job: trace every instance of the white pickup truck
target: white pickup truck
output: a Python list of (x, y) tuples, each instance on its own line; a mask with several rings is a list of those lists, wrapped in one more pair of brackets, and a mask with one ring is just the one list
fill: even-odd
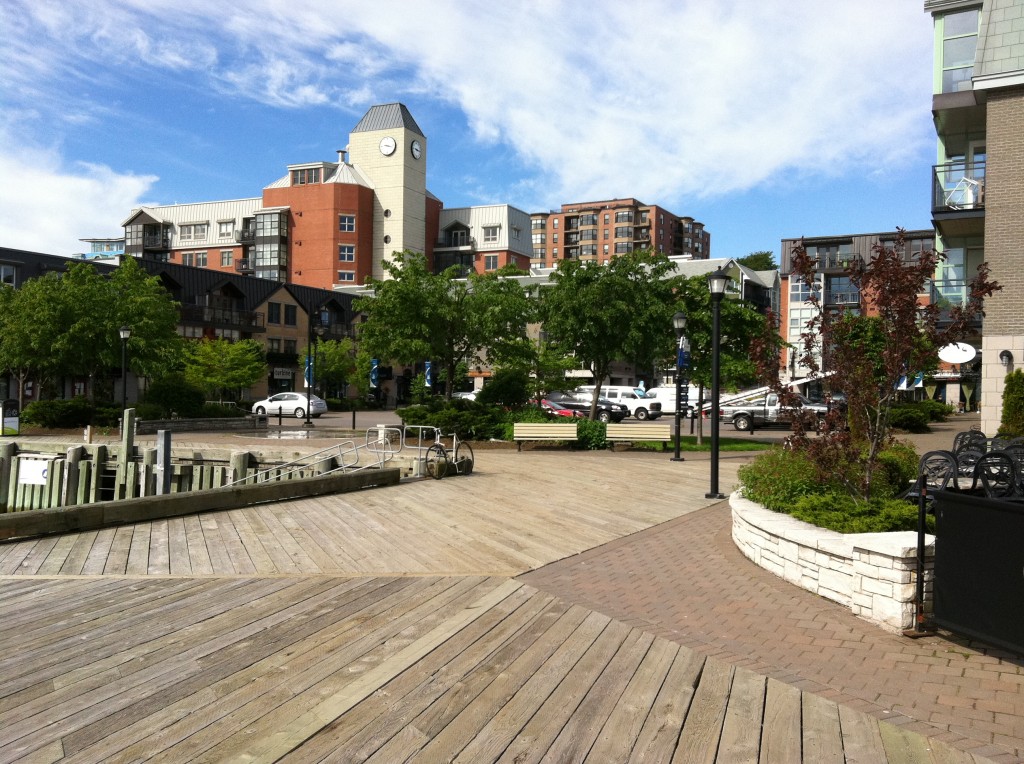
[(813, 414), (817, 419), (818, 429), (828, 413), (828, 406), (824, 404), (814, 403), (800, 395), (801, 406), (795, 407), (785, 407), (780, 404), (778, 393), (763, 391), (741, 398), (732, 398), (719, 406), (721, 422), (732, 423), (736, 430), (749, 431), (754, 427), (785, 424), (791, 423), (795, 415), (801, 411)]

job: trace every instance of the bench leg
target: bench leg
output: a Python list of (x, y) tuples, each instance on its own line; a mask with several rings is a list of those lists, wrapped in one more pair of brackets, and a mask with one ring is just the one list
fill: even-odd
[(517, 441), (517, 452), (521, 452), (521, 448), (522, 442), (521, 440), (519, 441)]

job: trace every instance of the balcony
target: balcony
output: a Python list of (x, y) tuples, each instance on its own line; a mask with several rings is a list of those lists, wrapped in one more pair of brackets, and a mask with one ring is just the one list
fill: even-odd
[(235, 260), (235, 270), (241, 274), (250, 274), (254, 272), (254, 263), (251, 259), (245, 258), (243, 259)]
[(859, 291), (845, 291), (843, 292), (830, 292), (826, 293), (825, 304), (832, 306), (841, 306), (860, 305), (860, 295)]
[(932, 214), (970, 210), (984, 210), (985, 172), (985, 162), (961, 162), (933, 166), (933, 173)]
[(853, 253), (835, 253), (817, 257), (818, 270), (845, 270), (855, 263), (860, 264), (864, 263), (862, 255)]
[(251, 244), (255, 242), (256, 235), (256, 231), (255, 227), (244, 227), (240, 230), (236, 230), (234, 233), (234, 238), (236, 243)]
[(461, 252), (464, 253), (476, 251), (476, 241), (474, 237), (464, 236), (446, 236), (438, 241), (435, 245), (435, 252), (442, 251), (447, 251), (457, 253)]
[(231, 328), (247, 332), (265, 332), (264, 315), (258, 312), (240, 311), (196, 305), (182, 305), (180, 311), (180, 322), (185, 323), (225, 328)]

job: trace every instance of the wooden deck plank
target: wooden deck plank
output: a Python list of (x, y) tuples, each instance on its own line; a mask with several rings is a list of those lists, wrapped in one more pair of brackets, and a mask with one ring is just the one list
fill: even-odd
[(188, 558), (188, 566), (194, 576), (210, 575), (214, 572), (214, 568), (203, 527), (201, 517), (196, 515), (191, 515), (181, 518), (184, 526), (185, 539)]
[(17, 575), (37, 575), (40, 568), (43, 564), (60, 539), (60, 537), (45, 537), (37, 540), (33, 543), (30, 550), (21, 561), (17, 569), (13, 573)]
[(146, 575), (149, 571), (150, 542), (152, 537), (154, 523), (139, 523), (132, 526), (133, 530), (129, 548), (125, 571), (129, 575)]
[(167, 530), (168, 566), (170, 575), (181, 575), (190, 576), (193, 572), (189, 555), (185, 517), (169, 518), (167, 524)]
[(95, 538), (88, 555), (81, 568), (77, 573), (83, 575), (100, 575), (104, 572), (107, 560), (115, 538), (115, 528), (105, 528), (96, 532)]
[(73, 540), (73, 544), (60, 568), (58, 573), (62, 575), (77, 575), (81, 573), (89, 558), (95, 543), (99, 535), (99, 531), (92, 531), (70, 536)]
[(840, 705), (839, 712), (842, 740), (844, 752), (847, 764), (869, 764), (886, 760), (885, 751), (879, 731), (879, 723), (877, 719), (862, 712)]
[(102, 571), (104, 575), (119, 574), (124, 574), (127, 570), (129, 555), (135, 526), (123, 526), (115, 529), (114, 536), (107, 558)]
[(714, 658), (708, 658), (705, 663), (682, 729), (672, 762), (682, 764), (714, 763), (725, 717), (734, 670), (732, 666)]
[(820, 762), (824, 764), (843, 764), (845, 758), (843, 749), (838, 705), (811, 693), (803, 692), (802, 697), (802, 718), (803, 752), (805, 760)]
[(751, 734), (751, 731), (760, 729), (764, 714), (766, 683), (766, 677), (754, 673), (743, 667), (737, 667), (734, 675), (720, 741), (717, 764), (757, 764), (760, 752), (760, 736)]
[(638, 669), (654, 640), (654, 636), (638, 629), (631, 629), (614, 657), (590, 689), (569, 720), (565, 722), (557, 737), (538, 760), (545, 762), (583, 761), (620, 701), (623, 694), (636, 675)]
[(77, 538), (73, 535), (63, 535), (57, 538), (57, 542), (50, 551), (34, 573), (37, 575), (52, 575), (59, 574), (76, 543)]
[(802, 760), (801, 701), (801, 692), (797, 689), (769, 677), (766, 688), (765, 709), (761, 740), (761, 754), (760, 761), (764, 764), (788, 764)]
[(525, 706), (533, 705), (530, 716), (498, 758), (498, 762), (513, 762), (517, 764), (540, 761), (579, 709), (579, 704), (590, 693), (628, 637), (631, 629), (621, 622), (610, 621), (584, 654), (548, 694), (537, 699), (524, 699)]
[(149, 542), (147, 573), (151, 575), (168, 575), (170, 571), (170, 537), (169, 522), (166, 518), (150, 523), (151, 532)]
[(681, 647), (677, 653), (646, 719), (630, 755), (630, 762), (670, 761), (675, 750), (682, 727), (705, 661), (705, 656)]
[(659, 638), (654, 640), (587, 756), (587, 761), (596, 764), (608, 761), (626, 761), (639, 735), (666, 675), (672, 666), (680, 646)]
[(926, 738), (910, 733), (898, 726), (884, 722), (880, 722), (879, 731), (887, 757), (887, 761), (903, 764), (933, 764), (929, 742)]

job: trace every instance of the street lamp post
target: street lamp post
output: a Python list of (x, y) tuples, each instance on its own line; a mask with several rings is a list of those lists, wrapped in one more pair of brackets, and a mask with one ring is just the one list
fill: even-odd
[(304, 426), (309, 428), (314, 426), (311, 420), (311, 402), (312, 392), (315, 382), (315, 370), (314, 366), (315, 352), (315, 346), (324, 334), (329, 323), (329, 313), (326, 308), (322, 307), (314, 314), (310, 312), (309, 319), (309, 324), (305, 378), (307, 389), (307, 402)]
[(122, 419), (127, 406), (126, 402), (127, 398), (127, 344), (132, 332), (131, 328), (126, 325), (119, 328), (119, 335), (122, 342)]
[(710, 489), (705, 498), (722, 499), (726, 498), (719, 490), (719, 442), (720, 408), (720, 319), (721, 303), (729, 278), (728, 273), (721, 268), (708, 275), (708, 282), (712, 304), (712, 359), (711, 371), (712, 397), (710, 417), (711, 427), (711, 466)]
[(688, 370), (689, 362), (688, 342), (685, 336), (686, 316), (685, 312), (679, 311), (673, 315), (672, 322), (677, 339), (676, 386), (675, 435), (675, 452), (672, 461), (684, 461), (680, 454), (681, 426), (682, 414), (688, 402), (688, 393), (689, 379), (683, 379)]

